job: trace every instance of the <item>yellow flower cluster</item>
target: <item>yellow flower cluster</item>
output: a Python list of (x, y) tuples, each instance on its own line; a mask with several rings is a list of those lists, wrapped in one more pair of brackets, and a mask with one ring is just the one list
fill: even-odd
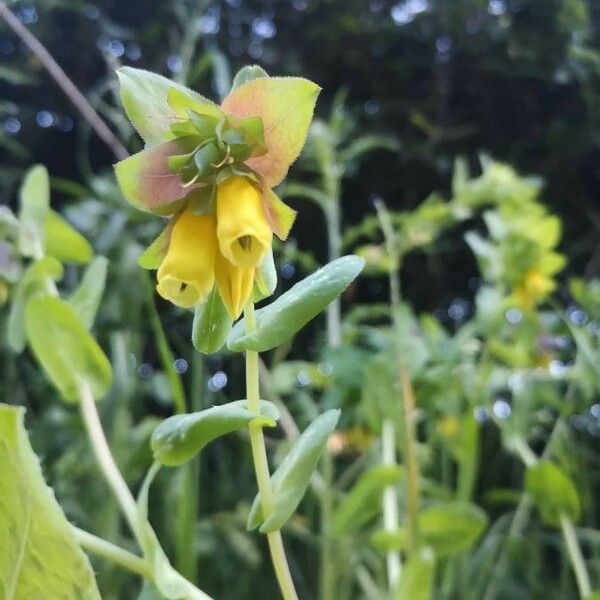
[(216, 284), (220, 295), (232, 318), (239, 317), (252, 292), (255, 270), (261, 263), (272, 244), (272, 230), (267, 220), (260, 190), (247, 178), (235, 175), (217, 186), (216, 215), (211, 214), (195, 215), (191, 205), (174, 217), (167, 253), (157, 273), (157, 291), (164, 298), (183, 308), (191, 308), (205, 299)]

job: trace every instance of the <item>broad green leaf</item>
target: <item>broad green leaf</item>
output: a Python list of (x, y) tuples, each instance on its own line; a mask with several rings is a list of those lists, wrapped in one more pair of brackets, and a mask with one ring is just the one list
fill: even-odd
[(89, 263), (93, 256), (93, 250), (88, 241), (55, 211), (50, 210), (45, 225), (45, 253), (53, 257), (62, 262), (81, 264)]
[(213, 289), (205, 301), (196, 307), (194, 317), (192, 335), (193, 344), (197, 351), (208, 354), (217, 352), (224, 344), (231, 329), (232, 323), (232, 319), (228, 312), (215, 284)]
[(170, 127), (178, 118), (175, 110), (168, 102), (169, 91), (175, 89), (184, 97), (189, 100), (192, 108), (198, 104), (211, 106), (218, 110), (214, 104), (199, 94), (181, 85), (171, 81), (157, 74), (147, 71), (130, 67), (122, 67), (116, 71), (119, 78), (121, 99), (128, 117), (145, 142), (150, 145), (156, 144), (173, 138)]
[(117, 180), (126, 199), (138, 208), (160, 215), (170, 215), (180, 210), (185, 203), (186, 197), (190, 195), (197, 186), (186, 186), (182, 180), (179, 174), (172, 172), (168, 164), (169, 156), (184, 154), (190, 151), (198, 143), (193, 136), (188, 136), (154, 146), (146, 149), (117, 163), (115, 169)]
[(72, 307), (66, 302), (56, 297), (44, 295), (35, 297), (28, 302), (25, 313), (25, 322), (28, 339), (34, 353), (53, 385), (58, 389), (65, 400), (69, 402), (78, 402), (82, 383), (86, 382), (94, 399), (99, 399), (106, 394), (111, 384), (112, 376), (110, 363), (95, 340), (85, 328)]
[(421, 511), (418, 518), (420, 531), (425, 543), (433, 548), (437, 557), (441, 557), (462, 552), (474, 544), (479, 538), (487, 526), (488, 518), (485, 512), (475, 504), (456, 501), (445, 503), (435, 504)]
[[(424, 544), (433, 548), (437, 557), (443, 557), (460, 553), (466, 550), (477, 541), (487, 526), (488, 518), (484, 511), (474, 504), (458, 501), (434, 504), (419, 512), (418, 521), (420, 534)], [(401, 528), (394, 531), (379, 531), (374, 534), (371, 539), (372, 544), (382, 552), (386, 552), (390, 550), (404, 550), (406, 546), (406, 530)]]
[(245, 399), (193, 413), (173, 416), (162, 422), (155, 430), (152, 436), (151, 444), (155, 459), (164, 465), (171, 466), (179, 465), (189, 460), (198, 453), (209, 443), (217, 438), (247, 426), (251, 421), (262, 426), (274, 427), (279, 416), (278, 410), (272, 403), (265, 401), (260, 401), (260, 415), (249, 411)]
[(579, 496), (576, 488), (570, 477), (557, 466), (548, 460), (542, 460), (527, 469), (525, 480), (525, 487), (538, 509), (542, 519), (548, 526), (560, 527), (560, 514), (563, 513), (575, 521), (579, 519), (581, 512), (581, 506)]
[(433, 594), (435, 575), (435, 555), (432, 549), (428, 547), (422, 548), (406, 562), (403, 568), (400, 580), (394, 594), (394, 600), (432, 600)]
[(172, 221), (171, 220), (156, 238), (145, 250), (138, 259), (138, 263), (143, 269), (152, 270), (159, 268), (167, 253), (171, 233)]
[(54, 599), (73, 600), (100, 600), (92, 568), (73, 535), (71, 527), (57, 502), (51, 489), (46, 486), (39, 462), (30, 445), (23, 423), (24, 408), (0, 404), (0, 541), (0, 597), (4, 600)]
[(108, 266), (108, 261), (105, 257), (99, 256), (93, 260), (84, 273), (81, 282), (75, 291), (70, 297), (68, 301), (75, 311), (86, 328), (91, 329), (104, 291)]
[(246, 349), (262, 352), (278, 346), (290, 338), (319, 313), (332, 301), (345, 290), (348, 285), (357, 277), (364, 265), (364, 259), (351, 255), (334, 260), (297, 284), (270, 304), (256, 311), (257, 332), (249, 334), (245, 333), (245, 320), (239, 321), (233, 328), (227, 340), (228, 349), (235, 351), (241, 351)]
[(54, 257), (46, 256), (32, 263), (27, 269), (17, 285), (13, 294), (8, 321), (7, 330), (8, 341), (11, 348), (18, 353), (22, 352), (26, 343), (25, 320), (25, 310), (28, 300), (39, 293), (50, 293), (54, 281), (59, 280), (63, 274), (63, 267)]
[(271, 478), (273, 492), (274, 506), (272, 511), (265, 519), (258, 494), (255, 499), (248, 517), (247, 528), (251, 530), (259, 526), (262, 533), (267, 533), (280, 529), (291, 516), (301, 501), (310, 482), (310, 478), (325, 447), (328, 439), (339, 419), (340, 410), (329, 410), (318, 417), (298, 438), (280, 465)]
[(261, 116), (263, 123), (268, 152), (261, 156), (248, 159), (247, 165), (262, 176), (267, 187), (274, 187), (282, 181), (292, 163), (298, 156), (304, 144), (320, 88), (314, 83), (306, 79), (291, 77), (259, 77), (246, 82), (235, 89), (223, 100), (222, 107), (224, 111), (238, 117)]
[(19, 196), (20, 207), (19, 214), (20, 227), (19, 236), (19, 248), (22, 255), (40, 258), (44, 253), (45, 234), (46, 222), (50, 208), (50, 187), (48, 173), (45, 167), (41, 165), (36, 165), (27, 171), (20, 189)]
[(335, 509), (332, 516), (331, 525), (332, 535), (337, 537), (359, 529), (364, 524), (380, 513), (381, 509), (381, 500), (383, 492), (386, 486), (396, 484), (401, 480), (403, 472), (402, 467), (395, 465), (377, 465), (372, 467), (362, 475)]
[(230, 93), (236, 90), (240, 87), (249, 82), (256, 79), (269, 77), (264, 69), (257, 65), (248, 65), (241, 68), (234, 77)]

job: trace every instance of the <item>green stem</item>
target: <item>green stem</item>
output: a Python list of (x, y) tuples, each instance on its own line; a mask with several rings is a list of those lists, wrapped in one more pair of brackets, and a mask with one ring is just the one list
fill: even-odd
[(150, 567), (143, 558), (125, 550), (104, 539), (73, 526), (73, 531), (78, 542), (82, 547), (85, 550), (112, 562), (123, 568), (148, 579), (152, 580), (152, 575)]
[(161, 364), (167, 378), (171, 391), (175, 411), (179, 414), (186, 412), (186, 401), (185, 392), (181, 378), (175, 369), (174, 364), (175, 359), (170, 347), (155, 304), (154, 295), (154, 291), (149, 279), (148, 275), (144, 273), (144, 282), (146, 289), (146, 302), (150, 319), (150, 325), (156, 342)]
[[(385, 531), (390, 532), (398, 531), (399, 526), (397, 490), (395, 485), (389, 485), (384, 489), (383, 498), (383, 518)], [(394, 423), (387, 418), (382, 425), (382, 461), (384, 465), (392, 466), (396, 465), (396, 440)], [(390, 550), (386, 556), (388, 579), (388, 583), (390, 591), (394, 589), (400, 579), (401, 567), (400, 555), (398, 551)]]
[(574, 525), (571, 519), (562, 512), (560, 518), (561, 528), (566, 544), (571, 563), (575, 574), (580, 598), (584, 599), (591, 595), (591, 587), (589, 575), (585, 563), (578, 541)]
[(80, 409), (85, 426), (95, 457), (106, 480), (122, 510), (125, 517), (131, 529), (139, 540), (139, 532), (137, 508), (136, 502), (120, 472), (115, 462), (109, 447), (100, 421), (95, 402), (88, 385), (81, 386), (80, 399)]
[[(264, 517), (272, 512), (274, 503), (265, 444), (262, 427), (250, 422), (249, 429), (251, 446), (255, 472)], [(272, 562), (282, 596), (286, 600), (298, 600), (298, 598), (287, 561), (280, 531), (266, 533)], [(260, 413), (259, 398), (259, 357), (257, 352), (246, 350), (246, 392), (248, 408), (251, 412)], [(244, 314), (247, 334), (256, 331), (256, 323), (253, 303), (251, 299), (245, 307)]]
[[(144, 539), (147, 534), (140, 525), (136, 502), (114, 460), (104, 433), (96, 407), (95, 401), (87, 384), (82, 384), (80, 391), (80, 409), (85, 426), (95, 457), (106, 480), (120, 506), (131, 529), (141, 548), (144, 548)], [(211, 598), (191, 583), (182, 577), (186, 583), (188, 598), (194, 600), (211, 600)]]
[(401, 343), (402, 335), (400, 319), (401, 299), (401, 287), (398, 273), (401, 263), (401, 257), (390, 216), (383, 202), (377, 201), (375, 205), (386, 243), (386, 251), (392, 262), (389, 272), (390, 300), (392, 311), (393, 326), (397, 345), (398, 369), (402, 395), (404, 435), (404, 459), (406, 474), (407, 555), (411, 556), (419, 546), (418, 516), (420, 500), (419, 483), (419, 468), (416, 452), (416, 422), (415, 397), (410, 372), (405, 360)]

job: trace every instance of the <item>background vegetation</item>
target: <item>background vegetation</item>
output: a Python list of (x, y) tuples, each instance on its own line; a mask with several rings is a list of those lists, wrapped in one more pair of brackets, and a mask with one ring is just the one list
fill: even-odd
[[(329, 566), (321, 564), (323, 498), (311, 493), (285, 531), (294, 573), (302, 598), (374, 598), (386, 588), (385, 551), (403, 542), (377, 539), (381, 516), (366, 514), (365, 505), (381, 506), (377, 494), (344, 503), (363, 471), (379, 462), (382, 415), (403, 424), (398, 397), (389, 353), (400, 338), (413, 382), (418, 410), (418, 453), (424, 504), (453, 500), (470, 501), (484, 512), (483, 534), (466, 551), (440, 552), (434, 598), (578, 598), (568, 554), (557, 525), (523, 504), (524, 462), (544, 452), (568, 477), (578, 496), (578, 533), (594, 588), (600, 588), (600, 537), (598, 533), (599, 327), (600, 213), (597, 207), (600, 118), (600, 6), (583, 0), (370, 0), (82, 2), (54, 0), (10, 4), (20, 19), (42, 41), (131, 152), (142, 147), (119, 107), (114, 69), (122, 64), (158, 71), (217, 100), (228, 91), (233, 73), (244, 64), (258, 62), (271, 74), (303, 74), (322, 85), (316, 124), (303, 158), (293, 169), (284, 194), (300, 214), (291, 240), (277, 248), (281, 291), (343, 248), (367, 256), (371, 270), (344, 295), (343, 345), (333, 350), (320, 318), (289, 347), (266, 358), (272, 372), (263, 382), (272, 397), (283, 399), (301, 429), (323, 408), (342, 407), (344, 416), (321, 474), (329, 484), (331, 507), (342, 521)], [(138, 254), (160, 229), (158, 221), (130, 209), (119, 193), (112, 171), (113, 154), (91, 131), (34, 57), (6, 27), (0, 26), (0, 200), (15, 209), (19, 181), (31, 163), (45, 163), (51, 175), (52, 203), (110, 262), (108, 283), (94, 330), (112, 360), (116, 384), (100, 407), (117, 459), (135, 490), (152, 459), (147, 439), (155, 425), (182, 400), (195, 409), (242, 397), (242, 364), (227, 353), (201, 358), (190, 344), (191, 318), (155, 298), (150, 277), (135, 264)], [(150, 514), (178, 569), (219, 598), (277, 597), (261, 538), (245, 531), (246, 512), (256, 490), (246, 440), (232, 435), (210, 446), (190, 471), (170, 471), (159, 475)], [(61, 405), (28, 353), (15, 354), (4, 340), (0, 344), (2, 401), (27, 406), (27, 426), (47, 477), (70, 520), (127, 547), (118, 512), (97, 474), (77, 413)], [(98, 577), (104, 598), (132, 598), (140, 586), (136, 579), (99, 560)], [(518, 288), (533, 267), (556, 283), (555, 291)], [(390, 282), (398, 271), (404, 303), (389, 311)], [(343, 238), (338, 242), (330, 198), (340, 199)], [(77, 285), (79, 269), (66, 269), (65, 288)], [(272, 438), (273, 457), (285, 450), (284, 434)], [(532, 233), (551, 214), (559, 217), (563, 228), (550, 224)], [(560, 269), (549, 254), (565, 256)], [(397, 486), (403, 503), (404, 480)], [(10, 291), (15, 282), (3, 273)], [(397, 438), (402, 457), (405, 439)]]

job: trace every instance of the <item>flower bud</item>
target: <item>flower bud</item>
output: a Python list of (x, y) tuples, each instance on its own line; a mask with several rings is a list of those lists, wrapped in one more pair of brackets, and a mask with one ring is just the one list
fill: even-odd
[(215, 263), (217, 251), (216, 223), (213, 215), (195, 215), (189, 207), (177, 217), (172, 229), (167, 253), (157, 273), (157, 291), (162, 297), (183, 308), (190, 308), (202, 301), (212, 289), (215, 279)]
[(218, 186), (217, 195), (217, 233), (220, 250), (223, 256), (236, 266), (243, 267), (257, 267), (262, 261), (272, 243), (272, 230), (266, 218), (260, 190), (246, 178), (242, 176), (229, 178)]
[(237, 319), (241, 314), (246, 303), (252, 292), (254, 277), (254, 267), (239, 267), (234, 265), (218, 252), (216, 270), (216, 275), (219, 293), (228, 311), (233, 319)]

